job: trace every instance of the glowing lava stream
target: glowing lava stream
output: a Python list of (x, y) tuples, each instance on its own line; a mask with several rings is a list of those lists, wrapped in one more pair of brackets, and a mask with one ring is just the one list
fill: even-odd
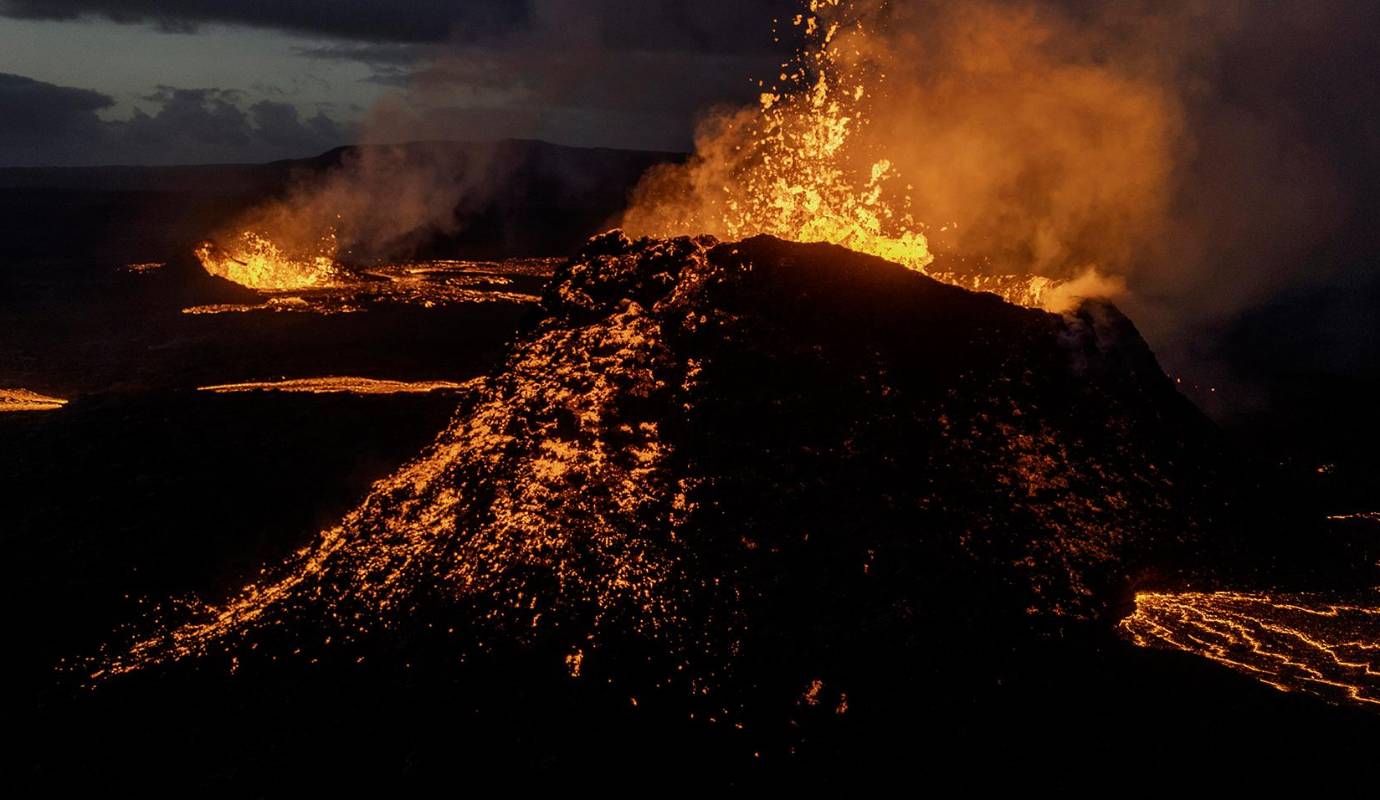
[(1374, 511), (1360, 512), (1346, 514), (1331, 515), (1326, 518), (1335, 521), (1363, 521), (1380, 523), (1380, 512)]
[(1119, 624), (1121, 630), (1135, 645), (1192, 652), (1246, 674), (1283, 691), (1302, 691), (1335, 701), (1345, 701), (1380, 708), (1380, 597), (1366, 604), (1343, 604), (1318, 594), (1291, 594), (1279, 595), (1216, 592), (1171, 594), (1143, 593), (1136, 596), (1136, 611)]
[[(379, 264), (354, 272), (334, 264), (333, 256), (322, 252), (313, 263), (330, 266), (329, 281), (310, 283), (312, 272), (302, 265), (308, 263), (284, 255), (265, 238), (245, 232), (244, 238), (260, 243), (260, 251), (247, 262), (209, 242), (196, 252), (206, 271), (256, 290), (263, 295), (262, 302), (202, 305), (182, 309), (182, 314), (193, 315), (256, 312), (292, 312), (328, 315), (361, 312), (376, 304), (411, 305), (429, 309), (459, 304), (497, 303), (532, 304), (540, 299), (533, 291), (514, 287), (515, 280), (531, 281), (550, 276), (561, 259), (535, 258), (495, 261), (463, 261), (449, 260)], [(279, 276), (270, 281), (262, 277), (265, 273)], [(249, 263), (258, 265), (255, 270), (248, 270)], [(295, 281), (302, 285), (286, 288)]]
[(7, 412), (56, 410), (66, 405), (68, 401), (64, 399), (47, 396), (21, 388), (0, 388), (0, 413)]
[(273, 381), (232, 383), (198, 387), (198, 391), (218, 393), (238, 393), (260, 391), (268, 391), (292, 393), (350, 393), (362, 395), (379, 395), (464, 390), (475, 382), (461, 383), (446, 381), (406, 381), (340, 376), (324, 376), (311, 378), (285, 379)]

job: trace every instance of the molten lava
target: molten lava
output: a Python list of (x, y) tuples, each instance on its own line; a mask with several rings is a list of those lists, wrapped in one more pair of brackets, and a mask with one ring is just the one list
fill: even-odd
[(227, 247), (208, 240), (195, 249), (196, 255), (206, 272), (254, 289), (277, 291), (328, 288), (348, 282), (347, 274), (336, 261), (337, 243), (333, 230), (322, 236), (310, 252), (292, 252), (261, 233), (245, 230)]
[[(759, 106), (718, 122), (725, 127), (701, 131), (695, 156), (688, 171), (673, 167), (652, 174), (639, 189), (639, 196), (623, 222), (631, 233), (659, 235), (708, 233), (731, 241), (763, 233), (801, 242), (829, 242), (921, 270), (933, 260), (927, 241), (909, 214), (895, 208), (884, 196), (884, 187), (896, 177), (890, 161), (882, 156), (855, 167), (858, 156), (850, 147), (852, 131), (867, 124), (865, 105), (870, 75), (846, 66), (842, 53), (832, 46), (842, 23), (822, 23), (814, 13), (826, 6), (838, 6), (838, 0), (812, 0), (809, 15), (797, 15), (792, 24), (803, 29), (806, 45), (785, 65), (774, 84), (761, 83)], [(731, 147), (742, 151), (730, 156), (716, 149), (738, 139)], [(861, 31), (862, 21), (851, 23)]]
[(46, 396), (23, 388), (0, 388), (0, 412), (36, 411), (55, 410), (60, 408), (67, 404), (67, 400), (61, 398)]
[(860, 46), (868, 34), (863, 16), (844, 21), (851, 9), (848, 0), (809, 0), (807, 13), (796, 15), (791, 24), (799, 29), (804, 43), (771, 84), (760, 80), (759, 106), (708, 120), (697, 134), (695, 155), (685, 164), (652, 169), (638, 186), (622, 227), (633, 235), (664, 236), (709, 234), (730, 241), (765, 234), (800, 242), (827, 242), (886, 259), (963, 288), (994, 293), (1014, 304), (1065, 311), (1083, 297), (1112, 296), (1124, 289), (1118, 282), (1102, 280), (1090, 269), (1072, 282), (1033, 275), (985, 275), (966, 270), (936, 269), (929, 242), (911, 211), (908, 188), (886, 153), (870, 152), (855, 134), (870, 124), (868, 109), (885, 77), (877, 66), (869, 64)]
[(1120, 628), (1136, 645), (1193, 652), (1283, 691), (1301, 691), (1334, 700), (1380, 707), (1380, 598), (1371, 597), (1362, 603), (1344, 603), (1318, 595), (1280, 595), (1217, 592), (1169, 594), (1144, 592), (1136, 596), (1136, 612), (1121, 622)]
[(221, 394), (266, 391), (289, 393), (379, 395), (404, 394), (417, 394), (464, 390), (468, 384), (445, 381), (405, 381), (343, 376), (327, 376), (311, 378), (285, 379), (277, 381), (245, 382), (197, 387), (199, 391)]

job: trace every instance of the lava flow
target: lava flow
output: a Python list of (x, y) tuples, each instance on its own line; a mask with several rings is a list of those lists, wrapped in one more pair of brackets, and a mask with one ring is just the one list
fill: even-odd
[[(198, 315), (256, 312), (310, 313), (327, 315), (359, 312), (377, 304), (396, 304), (430, 308), (460, 304), (497, 303), (528, 304), (537, 302), (539, 285), (554, 271), (557, 260), (546, 258), (517, 258), (498, 261), (445, 260), (380, 264), (352, 271), (335, 265), (328, 271), (333, 282), (295, 288), (274, 288), (244, 284), (266, 295), (261, 302), (201, 305), (184, 308), (183, 314)], [(304, 262), (283, 259), (275, 262), (269, 272), (280, 275), (299, 274)], [(235, 281), (253, 280), (252, 276), (233, 271), (222, 276)], [(264, 255), (278, 252), (270, 244), (265, 244)], [(214, 275), (220, 267), (207, 264), (207, 270)], [(322, 265), (328, 257), (321, 255)]]
[(1364, 603), (1341, 603), (1323, 595), (1216, 592), (1208, 593), (1138, 593), (1135, 612), (1120, 623), (1120, 628), (1136, 645), (1181, 650), (1208, 658), (1284, 691), (1302, 691), (1332, 700), (1380, 707), (1380, 598), (1373, 597)]
[(25, 389), (16, 389), (0, 388), (0, 413), (7, 412), (56, 410), (66, 405), (68, 401), (64, 399), (44, 395)]
[(285, 379), (277, 381), (245, 382), (197, 387), (199, 391), (224, 394), (263, 391), (322, 394), (343, 393), (362, 395), (412, 394), (463, 390), (474, 383), (458, 383), (450, 381), (405, 381), (339, 376), (327, 376), (311, 378)]

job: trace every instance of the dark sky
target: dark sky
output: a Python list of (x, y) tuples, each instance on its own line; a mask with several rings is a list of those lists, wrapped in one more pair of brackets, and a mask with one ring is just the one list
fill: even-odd
[[(365, 137), (489, 139), (519, 135), (572, 144), (657, 149), (688, 149), (696, 114), (717, 103), (750, 101), (757, 93), (751, 79), (773, 74), (783, 52), (772, 40), (772, 18), (795, 13), (793, 0), (175, 0), (0, 0), (0, 165), (242, 162), (308, 155)], [(1192, 80), (1210, 87), (1206, 102), (1244, 107), (1256, 127), (1292, 130), (1345, 181), (1369, 184), (1380, 169), (1380, 3), (1368, 0), (1184, 0), (1177, 5), (1203, 5), (1215, 19), (1216, 55)], [(371, 107), (392, 95), (391, 130), (365, 124)], [(1112, 7), (1155, 9), (1174, 4), (1155, 0), (1113, 0)], [(1074, 9), (1099, 5), (1093, 0), (1044, 0), (1044, 5)]]
[(573, 144), (658, 149), (688, 149), (696, 112), (719, 102), (740, 102), (755, 96), (750, 78), (772, 71), (780, 57), (771, 35), (772, 17), (794, 9), (787, 0), (350, 0), (0, 0), (0, 165), (237, 162), (309, 155), (360, 137), (371, 107), (387, 96), (402, 98), (406, 123), (379, 137), (491, 139), (506, 136), (536, 137)]

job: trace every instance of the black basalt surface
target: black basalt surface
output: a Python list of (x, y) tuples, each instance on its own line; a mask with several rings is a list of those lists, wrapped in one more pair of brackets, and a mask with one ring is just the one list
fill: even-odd
[(857, 616), (876, 623), (881, 608), (901, 630), (918, 618), (1012, 618), (1034, 626), (1115, 617), (1134, 586), (1181, 586), (1213, 575), (1238, 582), (1273, 561), (1281, 544), (1267, 530), (1289, 525), (1272, 503), (1273, 525), (1263, 529), (1250, 465), (1227, 448), (1215, 427), (1178, 394), (1129, 320), (1107, 302), (1086, 302), (1072, 314), (1050, 314), (936, 282), (902, 267), (828, 245), (800, 245), (762, 237), (728, 245), (686, 240), (632, 243), (616, 233), (596, 239), (554, 279), (547, 293), (547, 327), (600, 325), (634, 302), (648, 311), (667, 357), (651, 365), (662, 390), (650, 398), (681, 477), (693, 479), (691, 526), (717, 559), (741, 562), (753, 586), (771, 585), (796, 618), (803, 602), (833, 616), (855, 601)]

